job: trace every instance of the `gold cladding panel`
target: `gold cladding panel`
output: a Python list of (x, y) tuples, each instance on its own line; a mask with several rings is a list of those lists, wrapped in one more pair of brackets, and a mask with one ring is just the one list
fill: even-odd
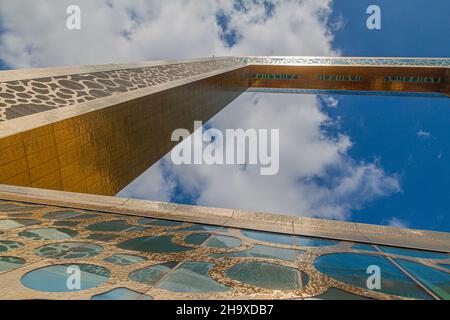
[(244, 68), (198, 81), (132, 100), (93, 112), (15, 135), (2, 140), (0, 146), (0, 184), (5, 184), (104, 195), (114, 195), (122, 189), (171, 150), (175, 144), (171, 142), (171, 134), (175, 129), (186, 128), (192, 132), (194, 120), (207, 121), (244, 91), (248, 85), (248, 70)]

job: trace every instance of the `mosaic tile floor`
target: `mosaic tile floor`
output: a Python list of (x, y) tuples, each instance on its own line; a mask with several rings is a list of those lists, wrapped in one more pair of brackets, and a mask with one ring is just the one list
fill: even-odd
[[(0, 299), (82, 299), (105, 300), (198, 299), (442, 299), (450, 299), (450, 254), (331, 240), (194, 224), (123, 215), (0, 201), (0, 284), (3, 289), (0, 293)], [(381, 289), (371, 291), (366, 288), (367, 268), (373, 265), (381, 267)], [(80, 272), (80, 289), (71, 287), (68, 279), (74, 269)]]

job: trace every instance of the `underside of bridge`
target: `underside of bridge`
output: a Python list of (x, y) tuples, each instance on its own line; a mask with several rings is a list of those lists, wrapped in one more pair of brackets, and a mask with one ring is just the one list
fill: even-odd
[(8, 71), (0, 72), (0, 183), (5, 184), (104, 195), (114, 195), (175, 147), (170, 138), (174, 129), (185, 128), (192, 132), (195, 120), (206, 122), (247, 89), (308, 93), (328, 92), (435, 96), (450, 95), (449, 59), (377, 58), (238, 57), (182, 61), (165, 61), (123, 65), (111, 65)]

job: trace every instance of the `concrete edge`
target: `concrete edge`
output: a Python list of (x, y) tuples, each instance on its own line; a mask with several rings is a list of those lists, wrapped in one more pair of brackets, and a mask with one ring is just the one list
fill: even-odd
[(48, 125), (52, 124), (99, 110), (154, 94), (199, 81), (204, 80), (222, 74), (240, 69), (247, 65), (237, 62), (235, 66), (222, 68), (202, 74), (192, 76), (185, 78), (163, 83), (153, 86), (113, 95), (78, 104), (62, 107), (47, 111), (37, 113), (15, 119), (0, 122), (0, 139)]
[(65, 192), (14, 186), (0, 185), (0, 199), (4, 200), (69, 208), (102, 212), (163, 219), (237, 228), (292, 235), (309, 236), (328, 239), (332, 239), (423, 250), (450, 253), (450, 233), (408, 229), (329, 220), (251, 212), (229, 209), (213, 208), (198, 206), (191, 206), (160, 202)]
[(83, 74), (108, 71), (132, 69), (164, 65), (180, 64), (216, 60), (220, 61), (223, 60), (234, 59), (234, 57), (213, 57), (209, 58), (201, 58), (181, 60), (159, 60), (139, 62), (123, 63), (117, 63), (94, 65), (68, 66), (41, 68), (32, 68), (0, 71), (0, 82), (5, 82), (36, 79), (52, 77)]

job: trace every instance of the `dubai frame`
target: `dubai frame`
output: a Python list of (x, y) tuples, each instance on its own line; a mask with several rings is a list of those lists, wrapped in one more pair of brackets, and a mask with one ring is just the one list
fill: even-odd
[[(9, 71), (0, 71), (0, 273), (0, 299), (308, 299), (450, 299), (450, 233), (445, 233), (239, 211), (116, 198), (117, 193), (172, 149), (171, 134), (175, 129), (185, 128), (191, 131), (195, 120), (207, 121), (246, 90), (276, 92), (319, 93), (450, 97), (450, 59), (440, 58), (258, 57), (225, 57), (184, 61), (168, 61)], [(382, 272), (382, 288), (370, 290), (366, 285), (368, 265), (380, 265)], [(76, 265), (81, 273), (81, 288), (67, 288), (66, 268)]]

